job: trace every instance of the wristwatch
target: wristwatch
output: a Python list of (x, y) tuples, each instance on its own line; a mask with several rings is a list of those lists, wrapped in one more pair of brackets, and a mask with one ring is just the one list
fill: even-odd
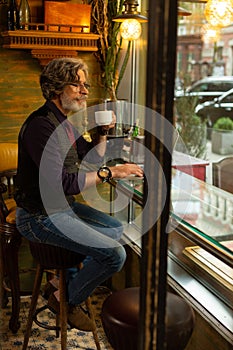
[(98, 177), (102, 180), (103, 183), (108, 182), (112, 177), (112, 173), (110, 169), (106, 166), (102, 166), (102, 168), (101, 166), (97, 172)]

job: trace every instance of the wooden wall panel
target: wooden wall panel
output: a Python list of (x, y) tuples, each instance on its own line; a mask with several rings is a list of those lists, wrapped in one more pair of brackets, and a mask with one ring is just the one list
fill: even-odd
[[(20, 128), (23, 122), (30, 113), (44, 103), (44, 99), (40, 90), (39, 79), (41, 68), (38, 61), (32, 57), (29, 50), (7, 50), (0, 47), (0, 142), (17, 142), (18, 134)], [(94, 53), (80, 53), (79, 57), (83, 59), (87, 64), (89, 68), (89, 81), (92, 87), (88, 99), (88, 105), (99, 103), (103, 93), (99, 86), (100, 76), (100, 70), (99, 65), (93, 54)]]
[[(39, 63), (36, 59), (32, 58), (30, 51), (26, 50), (4, 49), (1, 47), (2, 39), (0, 35), (0, 142), (17, 142), (18, 132), (23, 122), (30, 113), (44, 103), (44, 99), (41, 92), (39, 84), (39, 77), (41, 70)], [(88, 99), (88, 105), (92, 105), (100, 102), (100, 98), (104, 96), (104, 92), (100, 87), (100, 67), (92, 52), (77, 53), (79, 57), (84, 59), (89, 68), (89, 81), (92, 87)], [(32, 18), (32, 22), (40, 23), (44, 21), (44, 15), (43, 0), (29, 0), (29, 4), (31, 9)], [(7, 29), (6, 24), (8, 0), (2, 0), (0, 3), (0, 32)], [(72, 0), (73, 3), (82, 3), (78, 0)]]
[(31, 58), (30, 52), (17, 50), (8, 50), (0, 48), (0, 53), (0, 129), (0, 142), (17, 142), (17, 138), (19, 129), (25, 119), (31, 111), (39, 106), (43, 102), (43, 98), (41, 94), (39, 83), (39, 76), (41, 69), (37, 60)]

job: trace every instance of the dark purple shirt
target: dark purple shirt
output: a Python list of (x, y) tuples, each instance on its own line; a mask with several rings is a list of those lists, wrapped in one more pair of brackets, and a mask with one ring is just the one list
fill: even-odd
[[(58, 182), (62, 181), (62, 183), (65, 195), (71, 195), (80, 193), (85, 185), (85, 180), (86, 176), (84, 172), (78, 171), (72, 174), (68, 173), (63, 165), (59, 143), (54, 138), (54, 142), (50, 142), (49, 152), (46, 153), (46, 162), (48, 166), (41, 169), (42, 173), (51, 185), (55, 187)], [(39, 169), (40, 166), (41, 158), (47, 142), (50, 138), (55, 129), (54, 124), (46, 116), (32, 119), (25, 130), (23, 138), (23, 144), (27, 151), (27, 152)], [(91, 163), (99, 164), (103, 160), (93, 148), (94, 147), (93, 143), (87, 142), (78, 132), (74, 127), (73, 131), (76, 137), (76, 147), (79, 159), (83, 159), (85, 156), (85, 160)], [(53, 112), (59, 122), (64, 124), (64, 128), (66, 123), (69, 123), (67, 117), (58, 109), (54, 103), (50, 101), (46, 101), (45, 105)], [(93, 149), (91, 153), (88, 152)]]

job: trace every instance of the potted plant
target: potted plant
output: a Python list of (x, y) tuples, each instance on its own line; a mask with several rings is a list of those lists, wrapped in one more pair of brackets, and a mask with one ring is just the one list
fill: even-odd
[(117, 91), (124, 74), (129, 58), (131, 45), (131, 41), (128, 41), (128, 45), (123, 60), (122, 59), (122, 38), (120, 34), (120, 27), (121, 23), (113, 21), (113, 18), (122, 13), (124, 0), (117, 1), (113, 0), (90, 0), (89, 2), (92, 6), (92, 18), (93, 32), (94, 32), (100, 35), (98, 51), (95, 54), (102, 70), (101, 83), (105, 91), (105, 98), (113, 101), (117, 101)]
[(175, 100), (176, 120), (176, 128), (179, 134), (179, 138), (176, 145), (176, 150), (185, 153), (189, 154), (191, 156), (204, 159), (206, 158), (207, 148), (207, 134), (206, 121), (197, 116), (194, 111), (196, 104), (196, 97), (188, 95), (185, 95)]
[(218, 154), (224, 155), (233, 153), (233, 120), (232, 120), (228, 117), (221, 117), (215, 122), (213, 126), (212, 137), (212, 152)]

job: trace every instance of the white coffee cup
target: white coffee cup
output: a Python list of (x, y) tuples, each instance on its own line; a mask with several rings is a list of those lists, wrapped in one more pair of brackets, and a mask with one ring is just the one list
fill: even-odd
[(97, 125), (107, 125), (111, 124), (112, 120), (112, 111), (110, 110), (105, 110), (101, 111), (96, 111), (95, 114), (95, 121)]

